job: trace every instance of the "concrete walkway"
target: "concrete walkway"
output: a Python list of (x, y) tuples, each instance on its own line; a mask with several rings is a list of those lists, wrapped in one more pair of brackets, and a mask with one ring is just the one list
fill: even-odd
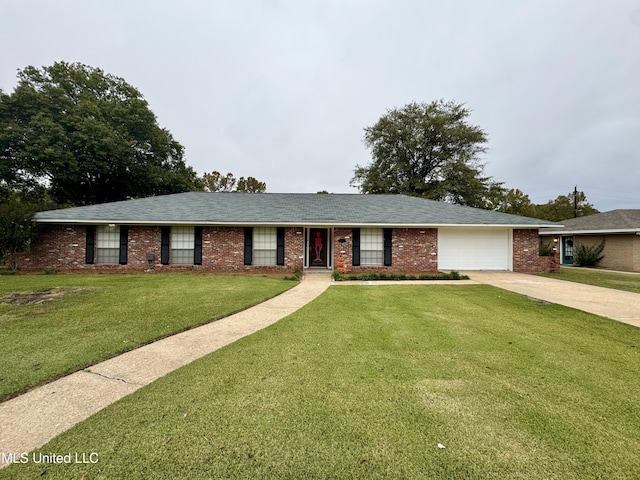
[(640, 327), (640, 294), (583, 284), (532, 275), (508, 272), (473, 271), (475, 272), (460, 272), (469, 276), (471, 280), (480, 283), (487, 284), (549, 302), (567, 306)]
[(57, 380), (0, 404), (0, 452), (20, 454), (40, 447), (64, 431), (114, 402), (174, 370), (237, 340), (272, 324), (294, 312), (318, 296), (327, 289), (331, 282), (330, 273), (307, 273), (300, 284), (278, 296), (246, 310), (214, 322), (150, 344)]

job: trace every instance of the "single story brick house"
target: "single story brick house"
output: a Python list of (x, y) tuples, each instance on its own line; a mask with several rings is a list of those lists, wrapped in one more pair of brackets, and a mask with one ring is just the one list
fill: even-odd
[(605, 241), (603, 253), (604, 257), (597, 265), (603, 268), (636, 271), (640, 271), (640, 209), (620, 209), (562, 221), (563, 227), (541, 228), (540, 233), (543, 239), (554, 237), (559, 239), (560, 255), (561, 264), (572, 265), (574, 246), (580, 244), (591, 246)]
[(254, 193), (223, 193), (189, 192), (36, 213), (35, 220), (44, 227), (44, 234), (19, 261), (20, 268), (26, 270), (145, 270), (168, 271), (183, 269), (226, 272), (291, 272), (308, 269), (343, 269), (350, 272), (434, 272), (440, 270), (511, 270), (521, 272), (537, 272), (553, 270), (552, 257), (539, 257), (539, 228), (555, 224), (546, 221), (401, 195)]

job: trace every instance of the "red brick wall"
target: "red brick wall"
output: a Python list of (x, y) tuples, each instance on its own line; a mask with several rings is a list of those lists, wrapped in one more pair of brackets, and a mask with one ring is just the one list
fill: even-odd
[[(345, 272), (349, 272), (353, 271), (352, 262), (352, 228), (334, 228), (334, 243), (333, 247), (334, 257), (334, 262), (335, 266), (344, 265)], [(344, 242), (340, 242), (341, 239), (345, 240)]]
[(65, 269), (80, 269), (85, 268), (85, 256), (86, 230), (84, 226), (66, 226), (57, 225), (53, 226), (44, 226), (41, 236), (31, 247), (30, 253), (21, 255), (18, 261), (18, 268), (26, 270)]
[(211, 271), (290, 272), (303, 269), (303, 239), (302, 228), (285, 228), (285, 264), (281, 266), (244, 266), (244, 227), (203, 227), (203, 266), (189, 265), (161, 265), (161, 228), (156, 226), (130, 226), (128, 237), (128, 265), (85, 264), (86, 226), (55, 226), (47, 227), (41, 238), (32, 248), (30, 253), (22, 255), (19, 260), (19, 268), (23, 270), (93, 270), (140, 271), (150, 269), (145, 256), (150, 252), (156, 259), (152, 266), (157, 271), (204, 270)]
[[(437, 229), (395, 228), (392, 233), (392, 266), (353, 266), (352, 249), (352, 228), (335, 228), (334, 233), (334, 248), (336, 265), (340, 263), (340, 256), (344, 259), (345, 270), (351, 273), (376, 272), (387, 272), (408, 273), (431, 272), (437, 271)], [(340, 239), (347, 240), (341, 244)]]
[(202, 268), (213, 271), (284, 272), (293, 272), (297, 270), (303, 271), (303, 257), (304, 238), (302, 228), (296, 227), (285, 227), (285, 254), (284, 265), (278, 266), (244, 266), (244, 227), (203, 227), (203, 263)]
[(304, 267), (304, 251), (305, 247), (304, 242), (304, 233), (302, 227), (291, 227), (285, 229), (285, 263), (284, 267), (291, 271), (295, 271), (297, 270), (302, 271)]
[(218, 269), (227, 271), (242, 270), (245, 268), (244, 264), (244, 228), (240, 227), (203, 227), (203, 268), (210, 270)]
[[(160, 264), (160, 253), (161, 231), (161, 227), (147, 226), (142, 227), (130, 226), (128, 234), (128, 264), (119, 267), (126, 269), (145, 270), (150, 267), (146, 259), (147, 252), (153, 254), (155, 258), (155, 263)], [(87, 265), (87, 267), (95, 267), (92, 265)], [(96, 265), (99, 269), (102, 265)]]
[(393, 229), (392, 238), (392, 267), (388, 267), (400, 272), (433, 272), (437, 271), (437, 229), (433, 228), (418, 229), (412, 228), (402, 228), (398, 229)]
[(525, 273), (538, 273), (555, 271), (559, 271), (559, 255), (557, 254), (551, 256), (543, 257), (539, 256), (539, 235), (537, 229), (513, 229), (513, 271)]
[[(38, 242), (32, 246), (32, 251), (19, 257), (19, 268), (25, 270), (92, 270), (141, 271), (149, 268), (146, 258), (147, 252), (155, 255), (153, 268), (157, 271), (169, 271), (199, 269), (207, 271), (238, 272), (290, 272), (303, 269), (304, 255), (304, 237), (302, 227), (289, 227), (285, 229), (285, 265), (262, 267), (244, 265), (244, 227), (203, 227), (203, 266), (160, 265), (161, 228), (154, 226), (133, 226), (129, 228), (128, 265), (85, 265), (86, 228), (82, 226), (46, 226), (45, 232)], [(397, 228), (392, 231), (392, 266), (352, 266), (352, 228), (334, 228), (334, 259), (337, 266), (343, 258), (346, 270), (350, 272), (400, 272), (413, 273), (437, 271), (437, 229)], [(517, 272), (537, 272), (554, 271), (558, 269), (558, 255), (547, 257), (538, 256), (538, 233), (536, 229), (514, 229), (513, 234), (513, 270)]]

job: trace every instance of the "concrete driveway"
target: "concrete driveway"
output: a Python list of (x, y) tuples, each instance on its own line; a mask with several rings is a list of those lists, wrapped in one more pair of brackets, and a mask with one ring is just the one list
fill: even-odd
[(469, 276), (471, 280), (478, 283), (487, 284), (549, 302), (563, 305), (606, 317), (625, 323), (640, 327), (640, 294), (560, 280), (533, 275), (510, 272), (478, 271), (460, 272)]

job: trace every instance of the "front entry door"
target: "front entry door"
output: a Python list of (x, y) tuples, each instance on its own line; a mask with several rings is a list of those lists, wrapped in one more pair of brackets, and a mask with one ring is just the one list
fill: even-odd
[(309, 259), (309, 267), (327, 267), (327, 229), (311, 228), (310, 230), (308, 259)]
[(573, 251), (574, 241), (573, 237), (562, 237), (562, 264), (569, 265), (573, 264)]

